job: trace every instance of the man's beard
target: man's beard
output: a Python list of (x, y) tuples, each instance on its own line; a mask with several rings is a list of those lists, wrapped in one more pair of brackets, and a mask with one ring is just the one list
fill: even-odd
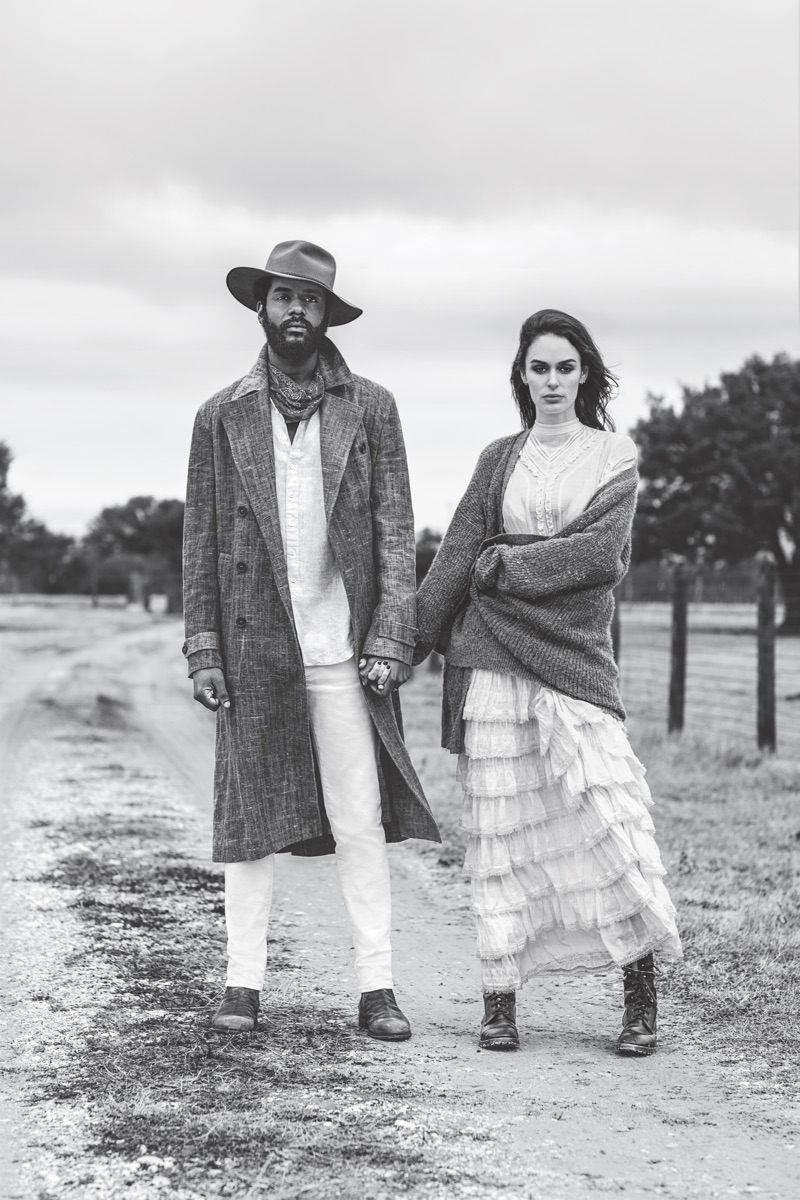
[[(295, 366), (299, 366), (318, 352), (326, 331), (324, 324), (315, 328), (305, 321), (287, 320), (280, 324), (272, 322), (263, 314), (261, 321), (269, 347), (278, 357)], [(302, 339), (293, 338), (289, 339), (283, 330), (290, 325), (299, 323), (304, 326), (305, 332)]]

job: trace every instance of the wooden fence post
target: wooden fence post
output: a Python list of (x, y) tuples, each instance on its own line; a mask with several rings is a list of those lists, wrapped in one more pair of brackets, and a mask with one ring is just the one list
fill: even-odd
[(97, 557), (93, 555), (89, 558), (89, 580), (91, 603), (91, 607), (95, 608), (99, 607), (99, 591), (98, 587), (99, 565)]
[(759, 749), (775, 751), (776, 747), (775, 652), (775, 591), (776, 569), (772, 555), (768, 552), (762, 552), (757, 555), (758, 567), (757, 606), (757, 742)]
[(668, 732), (681, 732), (684, 726), (687, 644), (687, 571), (685, 562), (680, 561), (675, 564), (673, 572), (672, 591), (671, 663), (670, 672), (668, 714)]

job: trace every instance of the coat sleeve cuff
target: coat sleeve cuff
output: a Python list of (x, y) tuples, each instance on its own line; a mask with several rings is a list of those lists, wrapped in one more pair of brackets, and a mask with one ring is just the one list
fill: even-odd
[(414, 649), (414, 645), (384, 636), (369, 636), (365, 640), (361, 653), (370, 656), (391, 658), (403, 662), (410, 667)]
[(213, 631), (204, 631), (187, 638), (183, 644), (182, 648), (182, 652), (187, 658), (196, 652), (202, 650), (219, 650), (219, 637), (217, 633)]
[(187, 655), (187, 664), (188, 674), (190, 677), (199, 670), (204, 669), (215, 668), (224, 669), (222, 657), (219, 651), (215, 649), (200, 649)]

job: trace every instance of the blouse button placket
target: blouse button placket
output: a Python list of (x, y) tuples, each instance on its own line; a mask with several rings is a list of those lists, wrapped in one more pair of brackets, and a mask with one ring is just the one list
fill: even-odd
[(295, 441), (290, 449), (287, 467), (286, 485), (287, 491), (286, 518), (287, 564), (290, 584), (295, 585), (299, 584), (299, 551), (298, 528), (299, 494), (298, 463), (299, 449)]

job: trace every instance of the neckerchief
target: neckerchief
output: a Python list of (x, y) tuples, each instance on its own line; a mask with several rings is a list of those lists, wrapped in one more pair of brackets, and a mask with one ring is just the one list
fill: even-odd
[(269, 363), (270, 398), (287, 422), (297, 422), (309, 420), (321, 405), (325, 389), (324, 381), (318, 365), (312, 380), (302, 386)]

